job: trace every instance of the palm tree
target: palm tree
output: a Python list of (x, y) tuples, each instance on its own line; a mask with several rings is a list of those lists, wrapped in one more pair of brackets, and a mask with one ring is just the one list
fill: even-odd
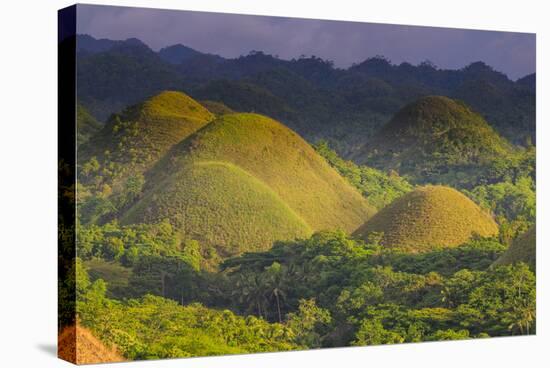
[(512, 322), (509, 326), (510, 331), (511, 330), (517, 327), (522, 335), (525, 333), (529, 336), (531, 324), (536, 320), (536, 307), (533, 301), (535, 298), (523, 289), (524, 276), (522, 275), (518, 281), (517, 288), (517, 295), (512, 310), (513, 317)]
[(530, 333), (530, 327), (535, 320), (536, 316), (536, 311), (533, 305), (523, 305), (513, 308), (515, 317), (513, 321), (509, 326), (509, 329), (512, 330), (516, 328), (520, 330), (520, 334), (524, 334), (529, 335)]
[(236, 287), (231, 294), (237, 297), (240, 304), (246, 304), (246, 308), (250, 311), (256, 309), (259, 318), (263, 318), (265, 314), (265, 309), (262, 314), (262, 308), (265, 303), (265, 294), (262, 281), (260, 275), (253, 273), (242, 273), (244, 274), (239, 274), (237, 282), (235, 283)]
[(276, 301), (278, 316), (279, 323), (282, 323), (281, 307), (280, 303), (280, 299), (282, 298), (286, 298), (286, 293), (281, 289), (277, 286), (275, 286), (271, 292), (271, 297), (275, 297)]
[(286, 294), (284, 290), (285, 286), (286, 278), (286, 268), (282, 267), (278, 262), (274, 262), (271, 266), (266, 269), (266, 282), (269, 292), (270, 299), (276, 299), (277, 313), (279, 322), (282, 323), (281, 303), (281, 299), (286, 298)]

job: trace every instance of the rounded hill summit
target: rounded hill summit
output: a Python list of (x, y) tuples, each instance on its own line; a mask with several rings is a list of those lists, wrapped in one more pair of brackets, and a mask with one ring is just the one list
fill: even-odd
[(285, 240), (309, 235), (313, 231), (328, 229), (341, 229), (352, 232), (376, 212), (362, 195), (344, 179), (296, 133), (277, 121), (262, 115), (251, 113), (236, 113), (222, 115), (174, 147), (147, 175), (146, 193), (123, 217), (123, 223), (157, 222), (167, 218), (186, 234), (200, 236), (204, 242), (224, 248), (232, 248), (238, 252), (250, 249), (267, 249), (276, 240)]
[(423, 252), (439, 247), (450, 247), (457, 246), (467, 241), (474, 235), (488, 237), (498, 235), (498, 226), (489, 214), (485, 212), (467, 197), (454, 189), (443, 186), (423, 186), (399, 198), (380, 211), (356, 231), (355, 235), (365, 239), (373, 232), (383, 233), (381, 244), (387, 247), (395, 248), (410, 252)]
[(410, 176), (415, 182), (422, 183), (447, 182), (455, 181), (458, 172), (467, 176), (475, 176), (481, 173), (484, 166), (492, 162), (495, 158), (510, 155), (514, 147), (503, 138), (478, 114), (469, 108), (465, 103), (442, 96), (428, 96), (419, 99), (401, 109), (379, 132), (374, 135), (356, 155), (356, 160), (384, 170), (397, 170), (400, 174)]

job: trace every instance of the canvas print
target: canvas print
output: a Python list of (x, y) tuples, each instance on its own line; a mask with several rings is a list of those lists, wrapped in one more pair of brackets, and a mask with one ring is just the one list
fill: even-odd
[(498, 337), (536, 334), (535, 34), (90, 5), (77, 5), (59, 11), (59, 357), (75, 363), (111, 362)]

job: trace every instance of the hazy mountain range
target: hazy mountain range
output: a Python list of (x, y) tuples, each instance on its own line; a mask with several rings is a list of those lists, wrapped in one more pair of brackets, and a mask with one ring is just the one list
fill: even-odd
[(502, 135), (518, 145), (535, 140), (535, 74), (529, 75), (514, 81), (482, 62), (473, 63), (459, 70), (442, 70), (427, 62), (416, 66), (406, 63), (395, 65), (382, 57), (371, 58), (357, 63), (347, 69), (336, 69), (331, 62), (313, 56), (285, 61), (257, 50), (235, 59), (227, 59), (217, 55), (206, 54), (182, 45), (170, 46), (155, 52), (137, 38), (120, 41), (103, 39), (97, 40), (87, 34), (77, 37), (78, 63), (78, 94), (80, 102), (99, 120), (104, 121), (113, 113), (164, 90), (182, 90), (195, 99), (218, 101), (237, 111), (262, 113), (282, 121), (312, 143), (321, 138), (326, 139), (344, 156), (349, 156), (368, 139), (403, 106), (423, 96), (442, 95), (462, 100), (479, 113)]

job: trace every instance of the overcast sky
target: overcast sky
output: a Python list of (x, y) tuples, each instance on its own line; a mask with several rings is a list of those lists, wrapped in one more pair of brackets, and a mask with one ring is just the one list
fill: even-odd
[(483, 61), (514, 79), (535, 72), (535, 34), (485, 31), (442, 28), (289, 18), (135, 8), (88, 5), (78, 5), (77, 32), (99, 38), (119, 39), (138, 38), (155, 50), (171, 45), (180, 43), (200, 51), (232, 58), (257, 50), (289, 59), (303, 55), (314, 55), (333, 61), (337, 67), (346, 67), (376, 55), (383, 55), (398, 64), (404, 61), (416, 64), (428, 59), (441, 68), (456, 69), (475, 61)]

